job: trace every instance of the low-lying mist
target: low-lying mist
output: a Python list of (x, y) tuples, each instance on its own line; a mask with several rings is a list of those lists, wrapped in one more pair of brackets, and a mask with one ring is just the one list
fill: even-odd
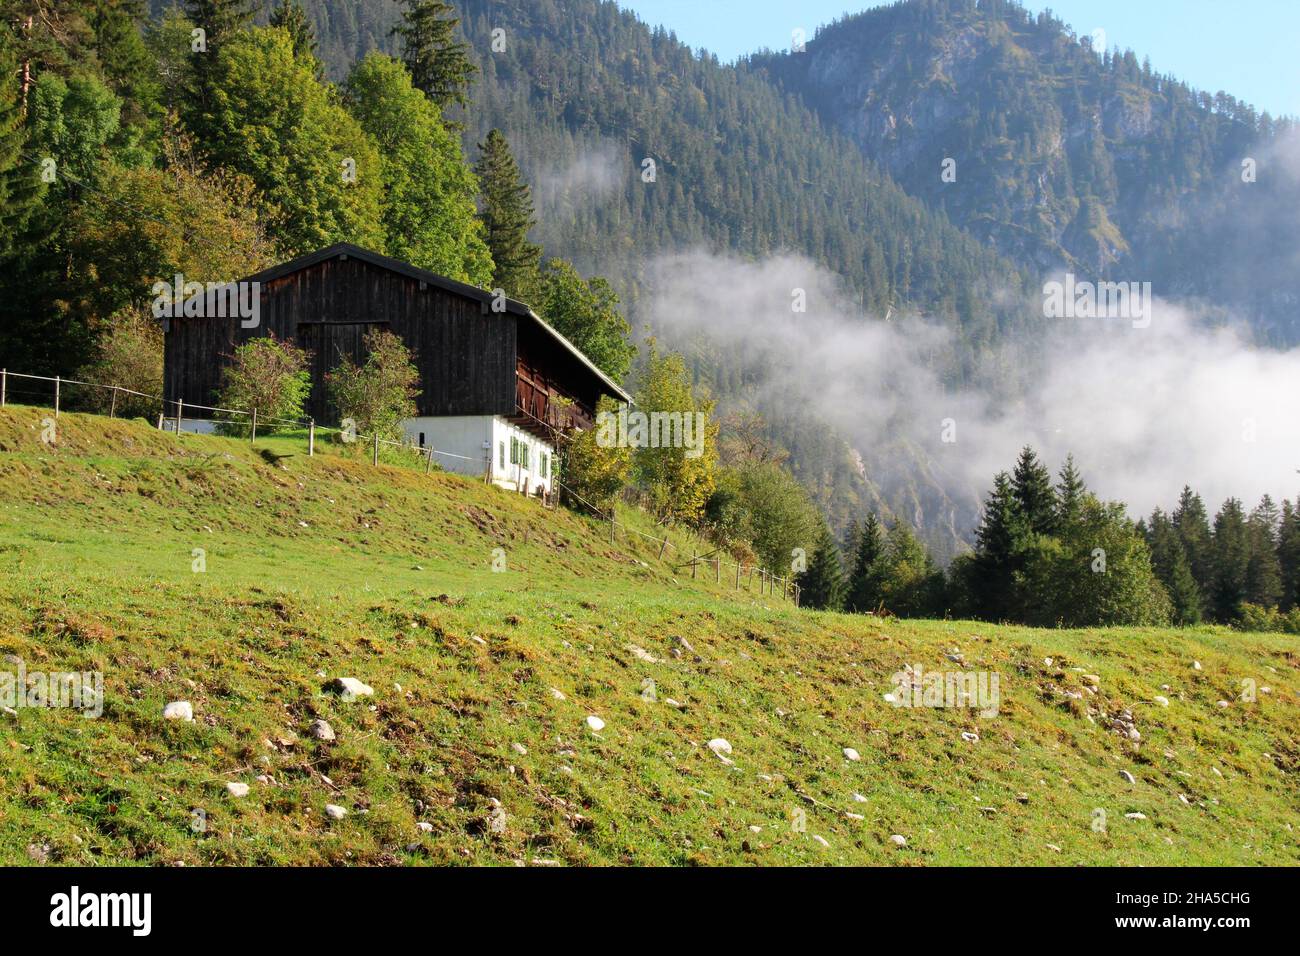
[[(1010, 468), (1021, 446), (1031, 444), (1054, 470), (1072, 452), (1091, 488), (1104, 498), (1125, 501), (1134, 517), (1174, 503), (1184, 483), (1201, 492), (1212, 511), (1229, 495), (1253, 504), (1266, 491), (1276, 498), (1300, 491), (1300, 421), (1295, 413), (1300, 390), (1300, 350), (1278, 351), (1254, 346), (1230, 328), (1208, 328), (1192, 308), (1161, 299), (1157, 288), (1147, 328), (1116, 318), (1046, 319), (1038, 302), (1026, 305), (1032, 331), (999, 344), (964, 385), (952, 388), (941, 379), (942, 358), (950, 353), (952, 331), (933, 321), (865, 316), (852, 311), (834, 276), (802, 257), (788, 255), (752, 262), (705, 252), (661, 256), (645, 271), (639, 318), (672, 345), (707, 342), (711, 350), (740, 365), (754, 384), (750, 400), (760, 411), (793, 402), (824, 420), (862, 453), (869, 475), (887, 468), (881, 457), (910, 446), (929, 461), (933, 474), (953, 500), (976, 503), (998, 470)], [(807, 311), (794, 310), (801, 289)]]

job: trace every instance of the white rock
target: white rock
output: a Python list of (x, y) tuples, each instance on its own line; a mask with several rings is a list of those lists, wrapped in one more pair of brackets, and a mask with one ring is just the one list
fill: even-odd
[(354, 678), (348, 677), (344, 677), (333, 680), (333, 688), (341, 694), (343, 700), (354, 700), (362, 696), (373, 696), (373, 688)]
[(1131, 785), (1136, 783), (1135, 777), (1127, 770), (1120, 770), (1119, 774), (1125, 781)]
[(348, 811), (342, 806), (331, 804), (327, 804), (324, 809), (325, 814), (332, 820), (341, 820), (347, 815)]
[(846, 811), (845, 816), (850, 819), (857, 821), (863, 821), (866, 819), (863, 815)]
[(1052, 657), (1048, 657), (1043, 659), (1044, 665), (1049, 667), (1053, 665), (1054, 661)]
[(193, 709), (190, 701), (174, 701), (167, 704), (163, 710), (163, 719), (178, 720), (189, 722), (193, 721)]
[(1193, 669), (1198, 671), (1202, 670), (1202, 666), (1200, 662), (1193, 660)]
[(526, 747), (520, 743), (515, 742), (511, 744), (512, 751), (520, 755), (526, 755), (528, 752)]
[(762, 827), (758, 825), (750, 825), (748, 828), (750, 832), (757, 834), (762, 833)]
[(683, 705), (675, 699), (671, 698), (664, 698), (663, 703), (674, 708), (681, 709)]
[(978, 742), (980, 738), (978, 734), (971, 732), (962, 732), (961, 736), (964, 741), (971, 742)]
[(898, 834), (894, 834), (889, 837), (890, 842), (899, 847), (905, 847), (907, 844), (907, 840), (905, 836)]
[(330, 724), (322, 719), (316, 719), (311, 725), (309, 731), (314, 738), (324, 741), (336, 741), (336, 736)]
[(558, 701), (562, 701), (566, 699), (564, 694), (555, 687), (550, 688), (550, 692), (553, 698)]
[(1178, 795), (1181, 802), (1187, 805), (1191, 805), (1191, 802), (1187, 796), (1181, 793)]
[(586, 718), (586, 722), (589, 728), (594, 732), (598, 732), (606, 726), (605, 722), (600, 717), (593, 715), (588, 715)]
[(1219, 700), (1216, 705), (1219, 709), (1225, 709), (1230, 706), (1229, 702), (1225, 700)]
[(853, 748), (849, 747), (845, 747), (843, 750), (843, 754), (846, 759), (853, 762), (859, 761), (861, 758), (860, 754)]
[(819, 835), (814, 834), (812, 837), (813, 840), (818, 843), (821, 847), (825, 848), (829, 848), (829, 843), (824, 838)]
[(422, 832), (432, 832), (434, 828), (432, 824), (424, 821), (419, 821), (417, 824), (417, 828)]
[(1140, 742), (1142, 738), (1140, 733), (1134, 726), (1128, 729), (1128, 736), (1131, 741), (1136, 742)]
[(1154, 702), (1161, 706), (1166, 708), (1170, 706), (1170, 702), (1167, 698), (1163, 696), (1158, 695), (1153, 698)]
[(231, 781), (226, 783), (226, 788), (228, 793), (231, 797), (238, 798), (247, 796), (251, 790), (247, 783)]
[(716, 754), (721, 755), (730, 755), (733, 749), (731, 744), (725, 739), (720, 737), (709, 740), (707, 744), (708, 748)]
[(1058, 853), (1062, 852), (1061, 848), (1055, 844), (1047, 843), (1046, 847), (1054, 852)]
[(859, 793), (855, 792), (852, 795), (853, 802), (864, 803), (868, 802), (868, 799), (863, 795)]
[(1139, 820), (1143, 820), (1147, 819), (1146, 815), (1142, 813), (1138, 812), (1125, 813), (1125, 816), (1128, 819)]
[(488, 831), (495, 835), (501, 835), (505, 833), (507, 828), (507, 817), (506, 813), (502, 807), (498, 805), (493, 807), (488, 814), (486, 821)]

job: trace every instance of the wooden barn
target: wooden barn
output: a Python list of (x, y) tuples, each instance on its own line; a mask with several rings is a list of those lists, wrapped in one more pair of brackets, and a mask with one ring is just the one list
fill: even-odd
[(606, 394), (626, 403), (631, 398), (566, 339), (522, 303), (509, 299), (495, 303), (490, 293), (349, 244), (337, 244), (248, 277), (235, 285), (255, 294), (254, 318), (214, 317), (218, 309), (204, 309), (205, 314), (165, 319), (164, 386), (167, 405), (213, 406), (223, 370), (237, 346), (251, 338), (270, 334), (294, 342), (311, 354), (312, 391), (306, 413), (321, 423), (338, 423), (338, 412), (330, 406), (323, 377), (346, 356), (363, 363), (365, 333), (383, 327), (404, 340), (421, 375), (417, 417), (405, 422), (406, 433), (422, 447), (434, 447), (446, 469), (487, 476), (497, 483), (535, 494), (551, 490), (555, 430), (593, 427), (597, 401)]

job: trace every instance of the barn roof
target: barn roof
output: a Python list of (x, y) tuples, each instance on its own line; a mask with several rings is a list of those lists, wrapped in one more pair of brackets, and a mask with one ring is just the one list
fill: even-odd
[[(345, 256), (352, 257), (409, 277), (451, 293), (479, 302), (490, 307), (495, 297), (491, 292), (445, 277), (394, 258), (388, 257), (349, 243), (341, 242), (285, 262), (245, 278), (245, 282), (269, 282), (330, 259)], [(625, 402), (632, 403), (633, 399), (616, 383), (603, 372), (576, 346), (539, 316), (528, 305), (508, 297), (505, 302), (507, 312), (526, 318), (535, 324), (588, 368), (614, 396)]]

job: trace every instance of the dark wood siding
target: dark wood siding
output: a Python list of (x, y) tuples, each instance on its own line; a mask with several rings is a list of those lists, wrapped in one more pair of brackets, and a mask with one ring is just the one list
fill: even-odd
[(307, 412), (319, 421), (332, 422), (338, 417), (327, 401), (323, 377), (346, 355), (363, 362), (365, 332), (382, 327), (401, 337), (413, 354), (421, 379), (419, 414), (428, 416), (495, 414), (508, 415), (514, 411), (518, 314), (488, 312), (479, 301), (352, 256), (328, 258), (262, 283), (259, 327), (243, 330), (238, 319), (183, 318), (170, 320), (165, 346), (165, 395), (170, 403), (179, 398), (191, 405), (214, 405), (222, 368), (228, 364), (236, 346), (252, 337), (273, 334), (311, 351), (312, 393)]

